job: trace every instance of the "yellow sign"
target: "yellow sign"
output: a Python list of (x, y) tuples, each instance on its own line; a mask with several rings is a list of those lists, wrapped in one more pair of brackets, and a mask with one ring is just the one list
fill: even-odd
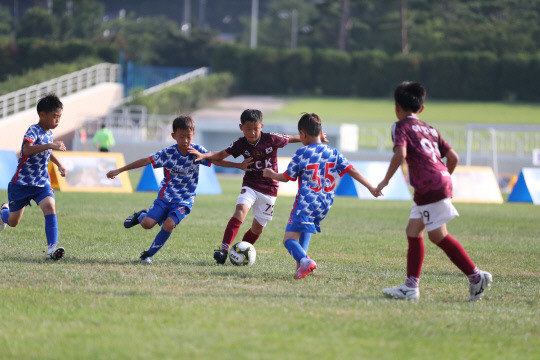
[(60, 161), (67, 171), (66, 177), (62, 177), (56, 166), (51, 161), (49, 164), (49, 172), (51, 179), (51, 186), (55, 189), (62, 191), (83, 192), (114, 192), (131, 193), (132, 189), (128, 174), (127, 172), (123, 172), (114, 179), (108, 179), (106, 175), (108, 171), (121, 167), (125, 165), (123, 154), (119, 153), (85, 152), (54, 152), (54, 154)]
[(457, 166), (452, 175), (453, 189), (453, 196), (452, 201), (458, 202), (479, 203), (503, 203), (503, 199), (501, 193), (497, 180), (491, 167), (473, 166)]

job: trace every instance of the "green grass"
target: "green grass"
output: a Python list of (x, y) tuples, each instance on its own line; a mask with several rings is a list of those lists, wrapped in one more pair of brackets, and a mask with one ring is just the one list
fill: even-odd
[[(363, 201), (351, 198), (338, 198), (323, 225), (323, 232), (312, 238), (310, 253), (320, 266), (315, 274), (301, 281), (292, 280), (295, 264), (282, 245), (283, 232), (293, 198), (278, 197), (274, 218), (257, 244), (257, 260), (253, 267), (216, 266), (212, 258), (213, 249), (219, 245), (225, 225), (233, 212), (240, 181), (238, 177), (220, 177), (223, 195), (198, 195), (192, 214), (183, 221), (149, 267), (138, 263), (138, 254), (149, 246), (158, 230), (124, 229), (121, 223), (130, 212), (150, 206), (156, 193), (110, 194), (56, 193), (61, 243), (67, 250), (67, 256), (59, 262), (46, 261), (42, 213), (37, 206), (27, 208), (20, 226), (0, 232), (0, 359), (13, 359), (343, 359), (537, 359), (539, 352), (539, 304), (540, 297), (538, 223), (540, 207), (529, 204), (456, 204), (461, 216), (449, 224), (449, 230), (463, 244), (479, 267), (493, 273), (495, 282), (481, 302), (469, 304), (467, 281), (436, 246), (427, 243), (420, 302), (401, 302), (382, 298), (381, 287), (399, 285), (404, 279), (406, 246), (404, 230), (411, 203), (396, 201)], [(247, 230), (251, 215), (240, 230), (239, 237)], [(131, 178), (136, 182), (140, 173), (132, 173)], [(0, 191), (0, 198), (7, 199), (6, 191)]]
[[(327, 124), (337, 124), (345, 122), (360, 123), (381, 122), (390, 124), (396, 121), (394, 110), (394, 102), (390, 99), (335, 98), (305, 97), (307, 98), (290, 98), (284, 108), (276, 111), (266, 117), (268, 122), (281, 121), (288, 121), (299, 118), (302, 112), (314, 112), (320, 115)], [(511, 123), (516, 124), (540, 124), (540, 104), (487, 102), (441, 101), (434, 101), (427, 99), (421, 118), (429, 123), (461, 124), (474, 123), (505, 124)]]

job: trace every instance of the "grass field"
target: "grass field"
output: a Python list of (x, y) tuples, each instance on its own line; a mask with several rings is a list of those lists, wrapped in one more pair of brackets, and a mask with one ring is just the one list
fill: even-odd
[[(232, 214), (241, 180), (237, 177), (220, 177), (223, 195), (198, 195), (192, 214), (179, 225), (164, 248), (154, 258), (154, 263), (146, 266), (138, 263), (138, 254), (149, 246), (158, 230), (124, 229), (121, 223), (131, 211), (150, 206), (156, 193), (102, 194), (56, 193), (61, 243), (67, 250), (67, 256), (57, 263), (44, 260), (45, 239), (42, 214), (37, 206), (28, 207), (19, 228), (8, 228), (0, 234), (0, 359), (413, 359), (539, 359), (540, 246), (538, 242), (540, 207), (529, 204), (456, 204), (461, 216), (449, 224), (449, 230), (464, 245), (477, 265), (493, 274), (494, 284), (479, 303), (468, 303), (468, 282), (435, 245), (427, 244), (421, 287), (421, 299), (417, 302), (403, 302), (386, 299), (381, 295), (381, 287), (398, 285), (404, 280), (406, 245), (404, 230), (411, 203), (396, 201), (363, 201), (351, 198), (338, 198), (323, 225), (323, 232), (313, 237), (309, 253), (320, 265), (316, 273), (301, 281), (292, 280), (295, 264), (282, 245), (283, 232), (293, 198), (278, 197), (274, 218), (257, 244), (257, 260), (253, 267), (216, 266), (212, 258), (213, 249), (220, 243), (224, 227)], [(239, 238), (248, 229), (249, 218), (239, 232)], [(140, 173), (130, 174), (136, 185)], [(7, 198), (6, 191), (0, 191), (2, 202)]]
[[(269, 122), (299, 118), (302, 112), (314, 112), (320, 115), (325, 123), (334, 124), (345, 122), (357, 123), (378, 121), (390, 124), (396, 121), (394, 111), (394, 102), (390, 99), (370, 99), (305, 97), (307, 98), (290, 98), (286, 106), (266, 117)], [(421, 118), (429, 123), (436, 124), (449, 124), (464, 125), (468, 123), (511, 124), (540, 124), (540, 104), (528, 103), (471, 102), (433, 101), (428, 98)]]

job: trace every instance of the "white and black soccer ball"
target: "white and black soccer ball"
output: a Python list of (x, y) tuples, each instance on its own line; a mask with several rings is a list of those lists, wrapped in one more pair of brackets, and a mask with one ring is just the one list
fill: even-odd
[(256, 251), (253, 245), (248, 242), (244, 241), (237, 243), (232, 246), (229, 252), (229, 256), (230, 260), (234, 265), (241, 266), (251, 266), (255, 262), (256, 256)]

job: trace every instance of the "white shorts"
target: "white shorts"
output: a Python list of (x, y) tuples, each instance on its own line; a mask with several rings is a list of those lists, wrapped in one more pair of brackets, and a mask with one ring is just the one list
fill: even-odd
[(272, 219), (274, 206), (277, 197), (266, 195), (256, 191), (248, 187), (242, 187), (239, 196), (237, 200), (237, 205), (241, 204), (249, 206), (252, 210), (254, 217), (259, 223), (262, 227), (266, 226), (267, 222)]
[(434, 203), (423, 205), (418, 205), (414, 202), (409, 219), (418, 219), (422, 218), (424, 224), (428, 232), (435, 230), (447, 223), (459, 215), (459, 214), (453, 205), (450, 198), (446, 198)]

